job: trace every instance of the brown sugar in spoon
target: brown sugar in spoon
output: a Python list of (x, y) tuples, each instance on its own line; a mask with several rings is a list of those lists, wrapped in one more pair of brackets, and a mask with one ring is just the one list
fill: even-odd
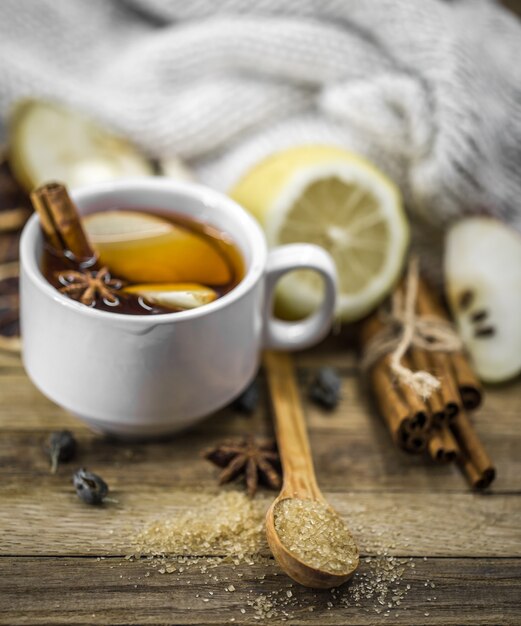
[(269, 509), (266, 516), (266, 532), (268, 543), (275, 558), (283, 570), (293, 579), (304, 586), (318, 588), (329, 588), (341, 585), (351, 577), (358, 566), (359, 558), (358, 548), (345, 523), (326, 501), (317, 484), (298, 390), (291, 357), (284, 353), (265, 352), (264, 363), (274, 411), (278, 446), (284, 474), (283, 485), (280, 493)]

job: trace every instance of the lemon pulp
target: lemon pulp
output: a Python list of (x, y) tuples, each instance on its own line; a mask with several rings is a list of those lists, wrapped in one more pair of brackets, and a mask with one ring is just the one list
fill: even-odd
[[(289, 149), (271, 156), (248, 172), (231, 191), (230, 195), (252, 213), (263, 226), (270, 246), (304, 241), (319, 245), (329, 251), (336, 264), (339, 278), (338, 317), (346, 322), (361, 318), (377, 305), (389, 292), (401, 272), (410, 235), (398, 188), (384, 174), (363, 158), (336, 147), (328, 146), (303, 146)], [(304, 317), (318, 307), (324, 294), (321, 280), (315, 272), (303, 270), (286, 275), (280, 282), (277, 290), (278, 310), (286, 318)]]

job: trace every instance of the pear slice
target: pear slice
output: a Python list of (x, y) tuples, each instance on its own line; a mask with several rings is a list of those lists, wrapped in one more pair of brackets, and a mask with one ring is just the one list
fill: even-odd
[(133, 285), (125, 288), (124, 291), (131, 294), (140, 295), (146, 300), (150, 302), (167, 308), (188, 310), (196, 308), (209, 303), (217, 299), (218, 295), (215, 291), (205, 286), (194, 283), (168, 283), (164, 284), (143, 284)]
[(20, 102), (13, 110), (9, 125), (10, 137), (9, 160), (13, 173), (22, 186), (28, 191), (50, 180), (59, 180), (70, 187), (123, 177), (140, 176), (148, 176), (153, 174), (152, 164), (135, 147), (125, 140), (110, 133), (100, 127), (92, 120), (77, 112), (57, 104), (35, 100), (29, 100)]
[(108, 266), (112, 274), (133, 283), (199, 283), (209, 285), (225, 285), (232, 280), (232, 270), (224, 254), (203, 235), (155, 215), (139, 211), (119, 210), (110, 210), (87, 215), (83, 220), (85, 231), (102, 264)]
[(502, 382), (516, 376), (521, 370), (521, 236), (512, 229), (495, 219), (483, 217), (466, 218), (453, 226), (446, 237), (445, 262), (445, 272), (447, 297), (462, 339), (471, 357), (477, 374), (485, 382)]

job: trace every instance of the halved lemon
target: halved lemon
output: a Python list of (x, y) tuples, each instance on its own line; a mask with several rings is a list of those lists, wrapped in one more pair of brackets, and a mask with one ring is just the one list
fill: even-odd
[(107, 266), (114, 275), (133, 283), (200, 283), (208, 285), (224, 285), (232, 280), (232, 271), (223, 254), (202, 235), (157, 216), (140, 211), (112, 210), (90, 214), (83, 218), (83, 224), (88, 238), (99, 257), (100, 263)]
[(9, 126), (10, 134), (9, 163), (16, 178), (28, 191), (50, 180), (59, 180), (70, 187), (123, 177), (153, 175), (153, 169), (149, 161), (135, 147), (125, 140), (110, 133), (82, 114), (57, 104), (29, 99), (18, 104), (13, 111)]
[(148, 301), (168, 308), (189, 310), (211, 302), (217, 299), (218, 295), (215, 291), (203, 285), (192, 283), (168, 283), (166, 284), (141, 284), (129, 286), (123, 290), (128, 293), (140, 295)]
[[(338, 317), (345, 322), (359, 319), (376, 307), (391, 290), (403, 267), (409, 240), (409, 229), (400, 193), (395, 184), (373, 165), (362, 157), (332, 146), (311, 145), (292, 148), (270, 156), (247, 173), (230, 192), (231, 196), (253, 214), (263, 226), (270, 246), (298, 242), (316, 243), (329, 251), (336, 263), (339, 278)], [(277, 292), (277, 312), (288, 318), (305, 317), (319, 306), (323, 296), (322, 282), (315, 272), (298, 270), (280, 280)]]

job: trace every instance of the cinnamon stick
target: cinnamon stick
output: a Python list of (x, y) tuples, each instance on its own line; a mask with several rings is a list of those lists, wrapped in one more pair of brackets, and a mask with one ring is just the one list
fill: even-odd
[(373, 371), (370, 374), (378, 410), (384, 419), (394, 442), (400, 447), (404, 447), (408, 446), (410, 435), (406, 428), (410, 422), (410, 415), (408, 407), (405, 405), (397, 393), (385, 368), (377, 364), (373, 367)]
[[(412, 417), (411, 407), (406, 403), (394, 384), (391, 375), (388, 356), (383, 356), (371, 369), (369, 374), (371, 385), (379, 412), (384, 419), (395, 444), (408, 451), (419, 452), (424, 449), (426, 443), (421, 436), (415, 437), (410, 428)], [(365, 345), (382, 329), (382, 323), (375, 314), (365, 322), (362, 331), (362, 340)]]
[(427, 447), (430, 436), (429, 430), (413, 425), (410, 422), (405, 424), (404, 429), (406, 434), (403, 438), (402, 448), (408, 452), (419, 453), (424, 451)]
[[(459, 391), (456, 386), (449, 354), (444, 352), (434, 351), (429, 351), (427, 355), (427, 359), (430, 366), (427, 370), (434, 373), (440, 381), (441, 385), (439, 391), (444, 408), (445, 418), (449, 420), (453, 419), (459, 411), (461, 406)], [(420, 279), (418, 285), (417, 311), (420, 316), (431, 316), (439, 317), (447, 321), (447, 316), (442, 313), (441, 305), (439, 305), (425, 283)]]
[[(435, 367), (438, 371), (438, 375), (446, 380), (444, 388), (444, 402), (450, 405), (450, 417), (454, 417), (461, 406), (468, 410), (472, 410), (478, 407), (482, 401), (482, 387), (472, 370), (466, 357), (461, 351), (451, 353), (443, 353), (442, 359), (433, 355), (437, 353), (432, 353)], [(434, 316), (449, 322), (449, 317), (439, 301), (421, 278), (418, 285), (418, 301), (417, 310), (420, 315)], [(456, 403), (453, 398), (456, 389), (458, 398)]]
[(461, 452), (459, 460), (463, 470), (469, 480), (474, 487), (481, 489), (489, 486), (495, 477), (496, 471), (494, 466), (475, 430), (466, 412), (462, 410), (451, 425), (452, 432), (460, 448)]
[[(403, 396), (405, 403), (410, 409), (412, 415), (411, 418), (411, 426), (420, 430), (427, 430), (431, 427), (432, 417), (426, 402), (422, 399), (408, 386), (404, 384), (398, 385), (399, 392)], [(406, 356), (401, 359), (404, 366), (411, 368), (411, 360)]]
[[(495, 469), (466, 414), (466, 408), (474, 408), (480, 404), (482, 397), (481, 387), (462, 351), (452, 353), (423, 349), (413, 346), (402, 359), (402, 363), (406, 368), (435, 373), (440, 381), (440, 386), (425, 402), (408, 386), (394, 382), (391, 367), (391, 355), (382, 356), (373, 366), (369, 375), (377, 404), (395, 442), (404, 450), (418, 452), (426, 448), (432, 459), (439, 462), (457, 461), (472, 486), (479, 489), (486, 488), (495, 478)], [(436, 317), (448, 322), (448, 316), (429, 288), (420, 279), (416, 306), (417, 314), (423, 317)], [(362, 329), (362, 342), (365, 346), (383, 327), (383, 323), (376, 314), (366, 321)]]
[(472, 488), (481, 490), (489, 486), (491, 480), (487, 482), (483, 476), (472, 462), (468, 456), (461, 454), (458, 458), (458, 464), (470, 484)]
[[(426, 402), (431, 418), (433, 425), (437, 426), (441, 426), (446, 420), (445, 406), (444, 405), (439, 390), (435, 390)], [(411, 359), (415, 369), (425, 371), (430, 371), (430, 362), (425, 351), (417, 348), (413, 348), (410, 350), (411, 354)]]
[(443, 427), (435, 429), (428, 443), (428, 450), (431, 457), (434, 461), (441, 462), (450, 462), (455, 460), (459, 451), (458, 445), (455, 439), (447, 425), (444, 425)]
[(76, 262), (90, 266), (95, 264), (96, 256), (86, 236), (81, 223), (78, 212), (64, 185), (57, 183), (48, 183), (38, 188), (31, 193), (31, 200), (35, 210), (39, 216), (41, 225), (46, 241), (55, 251), (63, 253), (67, 256), (72, 256)]
[(427, 357), (430, 364), (429, 370), (440, 380), (440, 387), (438, 391), (444, 409), (445, 419), (449, 421), (453, 420), (462, 407), (460, 394), (455, 382), (449, 354), (437, 351), (428, 353)]
[(474, 410), (481, 405), (483, 397), (482, 387), (476, 376), (470, 366), (468, 361), (463, 354), (459, 352), (455, 352), (450, 355), (450, 359), (452, 367), (452, 371), (458, 387), (463, 407), (467, 410)]

